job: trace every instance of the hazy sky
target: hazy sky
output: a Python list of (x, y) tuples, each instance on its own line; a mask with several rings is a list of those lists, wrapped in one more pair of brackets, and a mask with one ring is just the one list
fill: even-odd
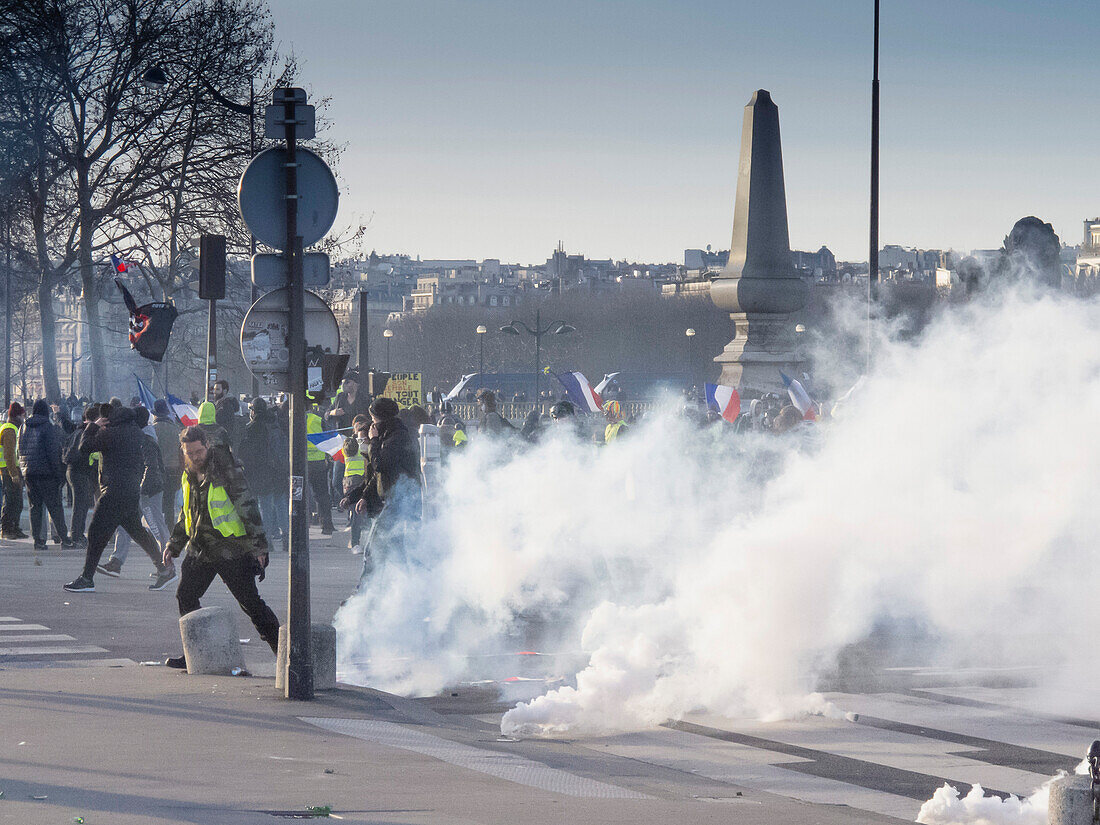
[[(827, 245), (842, 259), (866, 260), (872, 0), (585, 0), (269, 0), (281, 46), (299, 55), (311, 94), (331, 96), (332, 138), (347, 144), (339, 169), (342, 187), (341, 222), (370, 219), (366, 248), (434, 257), (544, 261), (560, 238), (567, 250), (598, 258), (681, 262), (684, 247), (729, 247), (743, 107), (756, 88), (767, 88), (780, 108), (791, 245), (802, 250)], [(928, 248), (997, 247), (1016, 219), (1033, 213), (1052, 223), (1064, 242), (1080, 243), (1083, 219), (1100, 213), (1095, 100), (1098, 11), (1095, 0), (1042, 3), (1013, 0), (882, 0), (881, 62), (882, 100), (881, 242)]]

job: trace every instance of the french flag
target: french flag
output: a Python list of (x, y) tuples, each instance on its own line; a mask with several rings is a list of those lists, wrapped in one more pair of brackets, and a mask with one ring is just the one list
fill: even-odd
[(566, 390), (570, 401), (582, 411), (593, 413), (601, 412), (603, 404), (601, 397), (594, 390), (581, 372), (574, 371), (556, 375), (559, 381)]
[(731, 423), (735, 422), (740, 413), (740, 407), (741, 403), (739, 393), (733, 388), (728, 386), (706, 383), (705, 391), (708, 408), (719, 412), (723, 419)]
[(345, 459), (342, 450), (345, 437), (337, 430), (333, 430), (314, 434), (307, 434), (307, 438), (315, 447), (328, 455), (337, 461), (343, 463)]
[(177, 417), (181, 424), (188, 427), (197, 425), (199, 415), (196, 407), (169, 393), (165, 396), (169, 406)]
[(780, 374), (793, 405), (802, 413), (804, 420), (816, 420), (817, 415), (814, 403), (803, 386), (797, 379), (792, 379), (780, 370)]
[(113, 253), (110, 257), (111, 263), (113, 268), (116, 273), (127, 273), (127, 263), (114, 254)]

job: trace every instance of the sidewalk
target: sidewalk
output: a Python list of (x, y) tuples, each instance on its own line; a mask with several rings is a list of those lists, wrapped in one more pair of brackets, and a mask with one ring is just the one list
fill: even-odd
[(272, 679), (192, 676), (162, 667), (123, 666), (4, 670), (0, 689), (0, 823), (70, 823), (80, 816), (86, 825), (130, 825), (173, 822), (248, 825), (286, 821), (310, 806), (327, 806), (346, 823), (617, 823), (718, 822), (771, 823), (884, 821), (852, 811), (823, 809), (755, 792), (739, 797), (726, 785), (723, 798), (690, 775), (620, 759), (609, 762), (578, 744), (558, 741), (500, 742), (496, 726), (501, 708), (485, 696), (452, 694), (432, 700), (407, 700), (363, 688), (343, 687), (306, 704), (277, 697)]

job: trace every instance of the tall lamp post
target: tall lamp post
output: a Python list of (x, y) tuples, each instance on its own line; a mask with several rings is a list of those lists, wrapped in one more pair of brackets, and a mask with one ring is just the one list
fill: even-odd
[[(249, 159), (255, 157), (256, 150), (255, 109), (254, 78), (249, 77), (249, 101), (247, 105), (234, 102), (223, 95), (200, 73), (199, 79), (212, 98), (225, 109), (241, 115), (247, 115), (249, 124)], [(168, 75), (161, 66), (157, 65), (144, 72), (142, 79), (145, 84), (153, 88), (163, 88), (169, 81)], [(250, 301), (253, 305), (258, 297), (255, 283), (250, 277)], [(251, 381), (251, 392), (254, 397), (259, 394), (258, 378), (253, 374)], [(256, 239), (250, 232), (250, 258), (256, 254)], [(212, 317), (209, 323), (212, 330), (215, 326), (215, 322)], [(212, 301), (210, 311), (214, 313), (214, 305)], [(213, 365), (208, 364), (208, 369)]]
[(688, 327), (685, 331), (688, 343), (688, 374), (689, 382), (693, 388), (696, 384), (695, 379), (694, 356), (694, 338), (696, 334), (695, 329)]
[(383, 331), (383, 336), (386, 341), (386, 372), (390, 373), (390, 344), (391, 340), (394, 336), (393, 330), (388, 328)]
[(576, 331), (574, 327), (559, 320), (550, 323), (544, 329), (541, 325), (541, 311), (537, 309), (535, 329), (533, 329), (522, 322), (512, 321), (507, 325), (500, 328), (500, 332), (517, 336), (521, 334), (520, 329), (535, 337), (536, 344), (535, 363), (535, 399), (536, 406), (540, 401), (540, 372), (541, 338), (546, 334), (557, 335), (564, 334)]
[(478, 384), (479, 388), (483, 385), (484, 364), (484, 337), (488, 331), (486, 325), (478, 325), (476, 329), (479, 342), (479, 361)]

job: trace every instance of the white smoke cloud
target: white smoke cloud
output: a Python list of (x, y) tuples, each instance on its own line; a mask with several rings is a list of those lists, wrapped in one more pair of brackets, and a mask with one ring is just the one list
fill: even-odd
[(408, 694), (431, 693), (462, 679), (488, 678), (501, 654), (528, 648), (579, 655), (563, 686), (506, 713), (501, 730), (513, 734), (601, 731), (653, 724), (699, 709), (770, 717), (832, 710), (814, 691), (845, 646), (860, 642), (883, 619), (921, 622), (939, 641), (938, 664), (1041, 665), (1053, 679), (1062, 665), (1077, 664), (1100, 608), (1091, 591), (1100, 511), (1094, 502), (1100, 445), (1091, 432), (1100, 415), (1100, 348), (1093, 343), (1100, 316), (1097, 303), (1011, 293), (946, 312), (914, 343), (879, 334), (873, 370), (836, 420), (823, 425), (823, 444), (813, 455), (799, 453), (796, 442), (699, 430), (671, 409), (654, 415), (619, 442), (602, 449), (555, 436), (518, 455), (482, 440), (452, 462), (437, 518), (427, 525), (404, 563), (389, 563), (337, 615), (343, 679)]

